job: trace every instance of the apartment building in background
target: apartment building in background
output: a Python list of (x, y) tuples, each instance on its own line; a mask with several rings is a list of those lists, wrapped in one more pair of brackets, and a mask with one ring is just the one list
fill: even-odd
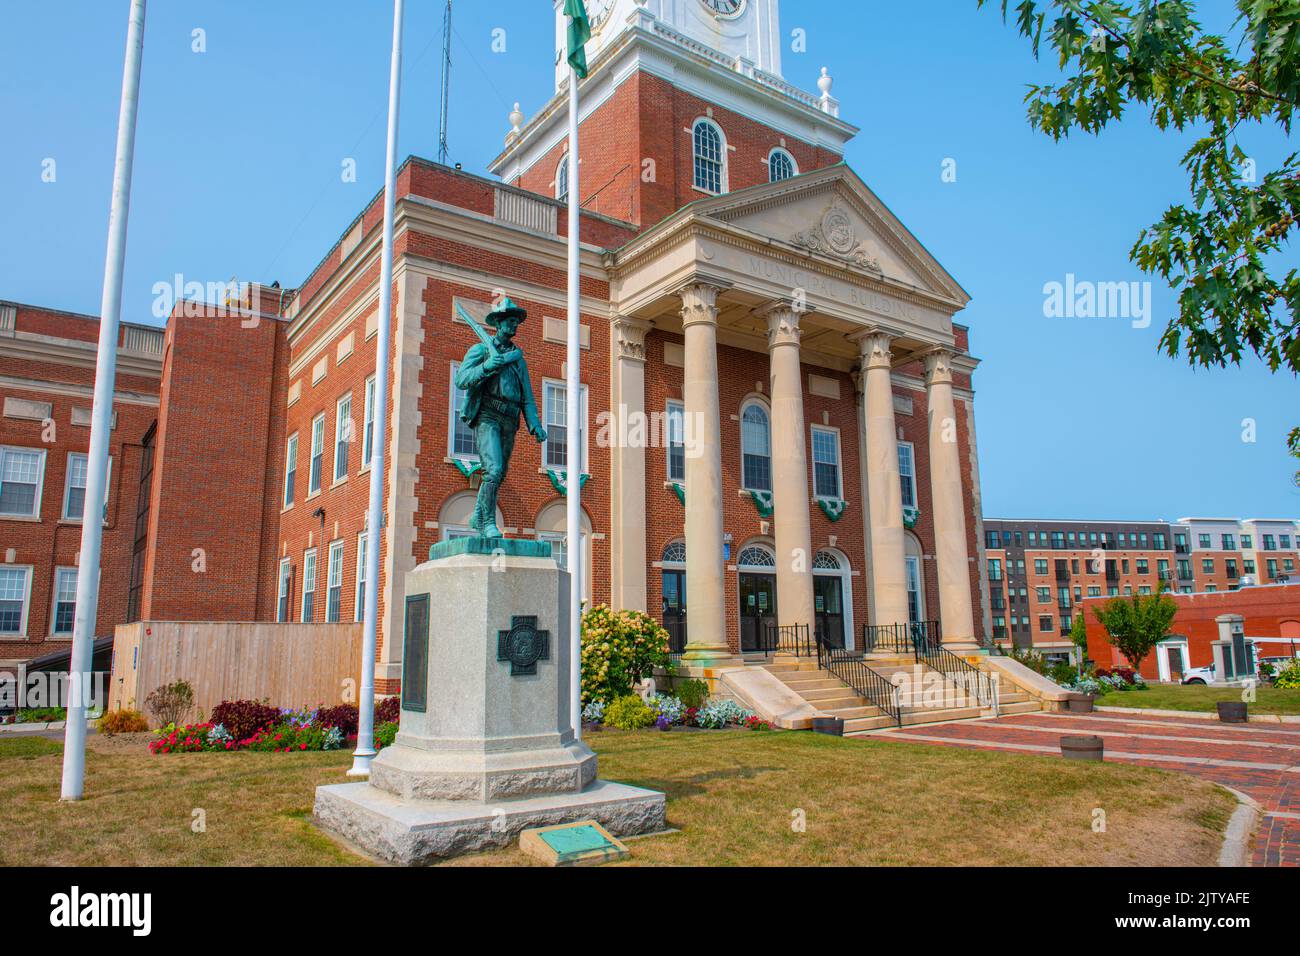
[(1189, 594), (1229, 591), (1252, 585), (1287, 583), (1296, 579), (1300, 555), (1300, 523), (1292, 519), (1182, 518), (1175, 522), (1156, 521), (984, 519), (987, 590), (986, 597), (992, 640), (1001, 647), (1032, 648), (1054, 658), (1065, 658), (1074, 652), (1069, 633), (1081, 602), (1091, 599), (1155, 593), (1162, 582), (1170, 592)]

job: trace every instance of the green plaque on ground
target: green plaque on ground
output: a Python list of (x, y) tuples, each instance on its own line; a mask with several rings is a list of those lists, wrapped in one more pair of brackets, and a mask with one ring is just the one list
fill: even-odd
[(619, 859), (629, 854), (627, 848), (594, 820), (526, 830), (521, 833), (520, 847), (523, 852), (552, 866), (584, 865), (597, 864)]

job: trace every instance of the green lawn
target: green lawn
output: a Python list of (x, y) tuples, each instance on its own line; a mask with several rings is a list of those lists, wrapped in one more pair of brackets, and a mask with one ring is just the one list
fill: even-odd
[[(1243, 692), (1242, 688), (1222, 688), (1203, 685), (1165, 685), (1152, 683), (1147, 691), (1112, 692), (1097, 700), (1097, 706), (1129, 707), (1204, 712), (1214, 712), (1218, 701), (1241, 701)], [(1249, 712), (1258, 714), (1289, 715), (1300, 714), (1300, 690), (1275, 688), (1270, 686), (1260, 685), (1255, 689), (1256, 701), (1249, 704)]]
[[(1225, 791), (1191, 777), (1119, 764), (1082, 764), (1029, 755), (973, 751), (883, 740), (845, 740), (805, 733), (665, 732), (593, 733), (602, 777), (666, 791), (668, 824), (678, 832), (633, 840), (633, 865), (1213, 865), (1234, 801)], [(348, 753), (149, 755), (142, 737), (90, 737), (85, 801), (59, 804), (60, 743), (39, 738), (0, 741), (0, 865), (191, 864), (228, 865), (336, 865), (362, 862), (316, 829), (309, 820), (315, 785), (344, 781)], [(458, 860), (467, 865), (520, 865), (529, 862), (515, 849)], [(1097, 834), (1092, 827), (1096, 809), (1105, 810), (1106, 831)]]

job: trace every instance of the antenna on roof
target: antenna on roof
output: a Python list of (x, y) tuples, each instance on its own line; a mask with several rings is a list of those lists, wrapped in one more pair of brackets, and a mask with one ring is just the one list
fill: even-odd
[(452, 11), (452, 0), (447, 0), (443, 23), (443, 57), (441, 71), (440, 94), (441, 98), (440, 107), (438, 162), (446, 165), (448, 153), (448, 140), (449, 86), (451, 65)]

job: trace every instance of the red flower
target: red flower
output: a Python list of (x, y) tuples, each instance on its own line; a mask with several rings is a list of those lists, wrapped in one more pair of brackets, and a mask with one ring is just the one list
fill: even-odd
[(300, 744), (300, 750), (306, 751), (305, 750), (307, 749), (307, 745), (305, 742)]

